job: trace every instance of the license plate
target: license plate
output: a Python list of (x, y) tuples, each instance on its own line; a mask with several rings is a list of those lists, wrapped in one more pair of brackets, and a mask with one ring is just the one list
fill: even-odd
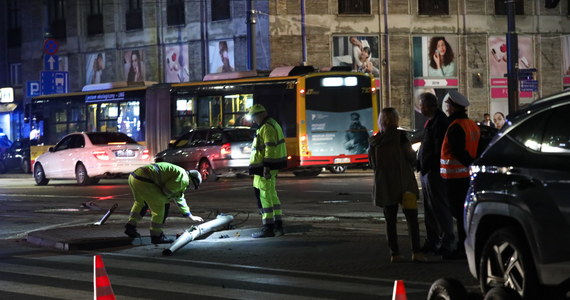
[(242, 153), (247, 154), (251, 153), (252, 148), (248, 146), (242, 148)]
[(122, 158), (123, 157), (134, 157), (135, 155), (135, 151), (128, 149), (124, 149), (126, 150), (119, 150), (115, 151), (115, 156), (118, 157)]
[(334, 160), (334, 164), (339, 164), (350, 163), (350, 158), (335, 158)]

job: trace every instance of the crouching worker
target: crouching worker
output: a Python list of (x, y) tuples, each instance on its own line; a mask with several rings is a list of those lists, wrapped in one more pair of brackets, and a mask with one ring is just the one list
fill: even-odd
[(167, 239), (163, 232), (163, 225), (168, 215), (171, 200), (175, 201), (183, 216), (187, 217), (193, 221), (200, 222), (204, 221), (201, 217), (192, 215), (184, 197), (184, 193), (191, 183), (196, 190), (202, 182), (200, 172), (193, 170), (188, 171), (178, 166), (164, 162), (159, 162), (138, 168), (130, 174), (128, 181), (130, 187), (134, 198), (134, 203), (131, 210), (128, 222), (125, 226), (125, 234), (132, 238), (140, 236), (136, 229), (136, 225), (144, 216), (149, 208), (151, 212), (151, 221), (150, 230), (151, 242), (154, 244), (173, 243), (173, 240)]

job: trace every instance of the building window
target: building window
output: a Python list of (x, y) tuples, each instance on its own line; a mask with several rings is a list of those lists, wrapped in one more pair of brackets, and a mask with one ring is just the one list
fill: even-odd
[(370, 0), (339, 0), (338, 5), (338, 13), (341, 14), (371, 14), (371, 11)]
[(89, 36), (98, 34), (102, 34), (104, 32), (103, 25), (103, 16), (102, 11), (101, 0), (89, 0), (89, 13), (87, 17), (87, 33)]
[[(495, 15), (507, 15), (507, 5), (505, 0), (495, 0)], [(524, 15), (524, 0), (515, 0), (515, 5), (516, 15)]]
[(66, 40), (66, 23), (64, 11), (65, 4), (65, 0), (50, 0), (48, 3), (48, 13), (49, 31), (52, 37), (59, 40)]
[(21, 19), (19, 7), (18, 5), (19, 1), (17, 0), (9, 0), (7, 10), (8, 10), (7, 19), (8, 17), (7, 40), (9, 41), (8, 46), (10, 48), (21, 47)]
[(20, 63), (13, 63), (15, 64), (10, 64), (10, 82), (11, 86), (15, 87), (17, 86), (21, 86), (22, 80), (22, 76), (21, 72), (22, 64)]
[(185, 9), (184, 0), (168, 0), (167, 3), (167, 25), (169, 26), (184, 25), (185, 23)]
[(228, 0), (213, 0), (211, 6), (211, 20), (214, 21), (221, 20), (230, 19), (230, 1)]
[(126, 15), (126, 30), (131, 30), (142, 29), (143, 27), (142, 8), (141, 4), (141, 0), (129, 0), (129, 6)]
[(421, 15), (448, 15), (449, 13), (449, 1), (447, 0), (418, 0), (418, 14)]

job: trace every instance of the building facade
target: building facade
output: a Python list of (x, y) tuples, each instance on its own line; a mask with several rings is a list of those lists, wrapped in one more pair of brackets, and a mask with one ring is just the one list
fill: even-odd
[[(346, 65), (351, 63), (351, 37), (367, 41), (372, 51), (369, 60), (373, 65), (372, 72), (379, 74), (382, 106), (395, 106), (401, 114), (403, 127), (422, 128), (424, 120), (417, 111), (417, 95), (425, 91), (434, 92), (441, 99), (450, 88), (459, 90), (470, 99), (469, 116), (480, 121), (484, 113), (507, 112), (507, 85), (505, 76), (507, 65), (506, 46), (507, 14), (505, 0), (404, 0), (400, 1), (374, 0), (278, 0), (271, 1), (269, 9), (270, 27), (271, 66), (276, 66), (303, 63), (320, 67), (335, 65)], [(533, 79), (538, 82), (527, 81), (522, 89), (535, 90), (520, 92), (520, 106), (539, 97), (558, 92), (570, 85), (570, 20), (569, 1), (555, 1), (515, 0), (519, 55), (518, 68), (535, 70)], [(441, 68), (433, 68), (439, 64), (433, 62), (437, 49), (437, 41), (446, 44), (447, 59), (442, 59)]]
[[(25, 2), (13, 0), (0, 2), (0, 17), (3, 21), (0, 32), (0, 87), (13, 87), (16, 93), (17, 108), (10, 111), (0, 108), (0, 127), (4, 127), (12, 139), (28, 136), (30, 130), (25, 108), (33, 93), (74, 92), (81, 91), (85, 85), (124, 81), (131, 82), (177, 82), (200, 81), (206, 74), (244, 70), (253, 63), (248, 60), (248, 5), (255, 4), (252, 9), (268, 12), (268, 1), (230, 0), (197, 0), (193, 1), (177, 0), (146, 1), (142, 0), (34, 0)], [(252, 27), (255, 32), (256, 44), (255, 67), (269, 70), (269, 28), (267, 14), (260, 14)], [(55, 83), (55, 87), (48, 84)]]
[[(34, 93), (41, 93), (45, 88), (39, 83), (48, 82), (48, 92), (55, 92), (46, 79), (61, 73), (55, 91), (80, 91), (85, 85), (121, 81), (182, 82), (202, 80), (204, 74), (248, 70), (253, 66), (261, 71), (288, 65), (312, 65), (323, 70), (333, 66), (371, 73), (377, 78), (382, 106), (394, 106), (400, 111), (403, 127), (420, 128), (425, 121), (417, 111), (416, 97), (422, 92), (433, 92), (441, 99), (449, 89), (457, 89), (470, 99), (469, 116), (480, 121), (484, 113), (507, 112), (507, 87), (505, 75), (507, 66), (507, 12), (504, 0), (234, 0), (160, 0), (154, 1), (132, 0), (35, 0), (27, 1), (7, 0), (0, 3), (0, 86), (14, 88), (14, 103), (0, 103), (0, 126), (12, 139), (28, 136), (30, 130), (26, 107)], [(519, 104), (523, 105), (539, 97), (560, 91), (570, 85), (570, 1), (516, 0), (516, 32), (518, 36), (518, 68), (528, 70), (530, 75), (521, 86)], [(247, 40), (253, 36), (255, 40), (253, 47)]]

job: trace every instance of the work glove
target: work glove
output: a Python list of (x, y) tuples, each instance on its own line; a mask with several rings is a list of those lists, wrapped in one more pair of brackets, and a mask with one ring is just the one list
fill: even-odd
[(203, 218), (202, 218), (198, 216), (190, 215), (187, 217), (193, 221), (198, 222), (203, 222)]
[(263, 170), (263, 177), (266, 179), (271, 179), (271, 177), (270, 168), (268, 167), (264, 167)]

